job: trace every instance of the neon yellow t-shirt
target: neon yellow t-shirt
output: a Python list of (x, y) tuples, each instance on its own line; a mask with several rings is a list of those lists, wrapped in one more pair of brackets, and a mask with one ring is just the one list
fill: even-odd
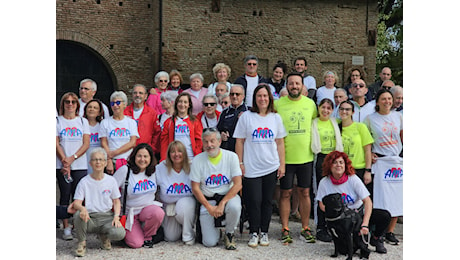
[(331, 118), (330, 120), (324, 121), (318, 120), (318, 131), (320, 139), (321, 147), (321, 153), (324, 154), (328, 154), (336, 149), (336, 140), (334, 128), (332, 124), (331, 120), (338, 120), (335, 118)]
[(314, 161), (314, 155), (311, 149), (311, 124), (313, 119), (317, 117), (317, 111), (315, 103), (309, 98), (302, 96), (300, 100), (296, 101), (292, 101), (286, 95), (275, 102), (275, 108), (282, 119), (287, 135), (284, 140), (285, 144), (285, 164), (301, 164)]
[(361, 169), (365, 168), (365, 160), (364, 145), (373, 144), (374, 140), (365, 124), (356, 122), (354, 122), (349, 126), (342, 128), (342, 140), (344, 148), (344, 151), (349, 157), (352, 162), (352, 166), (356, 169)]

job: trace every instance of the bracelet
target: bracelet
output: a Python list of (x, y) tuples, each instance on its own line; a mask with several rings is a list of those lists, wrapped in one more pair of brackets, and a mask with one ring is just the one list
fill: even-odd
[(365, 168), (365, 171), (370, 172), (371, 172), (371, 169), (369, 168)]
[(238, 163), (241, 165), (244, 165), (244, 163), (242, 162)]
[(361, 227), (361, 228), (365, 228), (369, 229), (369, 227), (364, 225), (362, 226)]

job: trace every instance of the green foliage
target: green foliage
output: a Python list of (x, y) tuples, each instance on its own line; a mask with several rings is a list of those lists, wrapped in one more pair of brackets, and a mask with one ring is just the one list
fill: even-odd
[(377, 58), (376, 71), (375, 80), (379, 79), (379, 75), (378, 75), (383, 67), (390, 67), (392, 71), (392, 79), (396, 84), (403, 85), (403, 0), (381, 0), (379, 3), (379, 22), (377, 26)]

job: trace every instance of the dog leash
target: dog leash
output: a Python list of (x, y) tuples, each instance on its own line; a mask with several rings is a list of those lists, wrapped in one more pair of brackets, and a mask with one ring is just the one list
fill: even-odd
[(367, 238), (367, 242), (365, 238), (364, 239), (364, 234), (361, 234), (362, 239), (364, 243), (364, 244), (369, 245), (370, 241), (370, 233), (368, 233)]

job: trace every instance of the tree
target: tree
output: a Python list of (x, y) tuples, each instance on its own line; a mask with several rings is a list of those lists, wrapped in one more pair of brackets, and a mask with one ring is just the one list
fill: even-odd
[(396, 84), (403, 85), (403, 0), (379, 0), (378, 4), (379, 12), (379, 22), (377, 26), (377, 48), (376, 81), (379, 77), (378, 75), (383, 67), (390, 67), (392, 70), (392, 79)]

